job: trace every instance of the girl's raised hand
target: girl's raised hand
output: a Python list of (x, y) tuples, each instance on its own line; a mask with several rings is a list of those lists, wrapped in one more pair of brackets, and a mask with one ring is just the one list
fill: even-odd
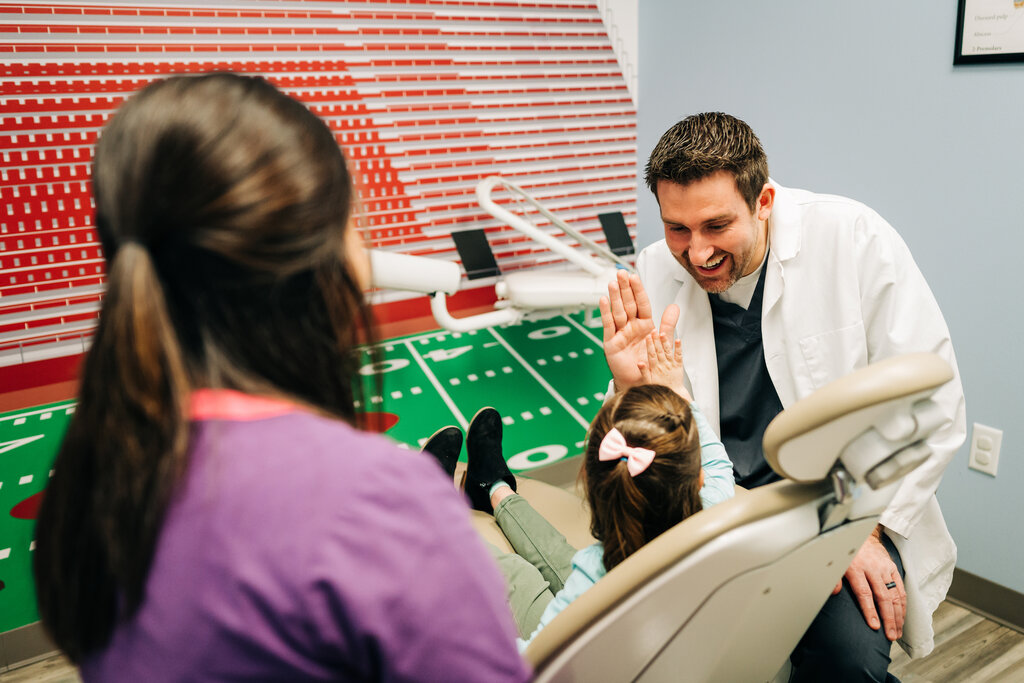
[(681, 340), (673, 338), (658, 330), (654, 330), (646, 337), (647, 365), (641, 370), (646, 382), (668, 386), (685, 399), (692, 402), (692, 398), (685, 386), (685, 375), (682, 355)]

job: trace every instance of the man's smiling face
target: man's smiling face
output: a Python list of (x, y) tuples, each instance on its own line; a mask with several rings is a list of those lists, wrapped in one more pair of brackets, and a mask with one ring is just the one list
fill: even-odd
[(703, 289), (711, 293), (723, 293), (741, 277), (754, 271), (764, 258), (767, 242), (767, 221), (774, 200), (774, 188), (766, 184), (752, 212), (737, 188), (733, 174), (724, 170), (684, 185), (667, 180), (658, 180), (657, 193), (667, 244), (673, 256), (694, 278)]

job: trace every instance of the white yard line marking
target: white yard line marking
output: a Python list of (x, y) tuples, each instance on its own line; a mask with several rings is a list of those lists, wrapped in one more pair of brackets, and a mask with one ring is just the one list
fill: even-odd
[(581, 332), (588, 337), (599, 347), (603, 349), (603, 342), (583, 326), (569, 316), (563, 316), (566, 320), (574, 326)]
[(44, 438), (45, 434), (40, 434), (31, 437), (27, 437), (4, 442), (0, 442), (0, 453), (6, 452), (35, 441)]
[(17, 425), (23, 424), (26, 418), (35, 415), (40, 415), (63, 409), (67, 411), (67, 414), (74, 412), (74, 403), (60, 405), (34, 410), (21, 412), (4, 417), (0, 417), (0, 422), (11, 420)]
[(549, 393), (585, 430), (589, 427), (589, 422), (582, 417), (565, 398), (560, 395), (522, 356), (512, 348), (510, 344), (493, 328), (489, 328), (490, 332), (498, 341)]
[(464, 430), (468, 428), (468, 421), (455, 404), (451, 397), (442, 386), (440, 381), (429, 368), (422, 357), (417, 351), (411, 341), (408, 340), (404, 342), (416, 362), (420, 367), (436, 390), (449, 408), (459, 424)]
[[(385, 345), (397, 345), (415, 342), (424, 345), (428, 343), (432, 340), (441, 341), (445, 340), (449, 335), (456, 339), (452, 333), (442, 330), (441, 329), (410, 336), (404, 339), (394, 338), (380, 341), (372, 346), (378, 348)], [(365, 349), (371, 347), (361, 347)]]

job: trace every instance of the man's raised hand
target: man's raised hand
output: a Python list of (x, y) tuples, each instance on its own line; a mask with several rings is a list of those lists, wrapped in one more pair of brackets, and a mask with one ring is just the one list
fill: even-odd
[[(643, 383), (642, 368), (647, 365), (647, 337), (655, 328), (650, 302), (638, 276), (619, 269), (615, 279), (608, 286), (608, 297), (602, 297), (599, 303), (603, 326), (603, 343), (606, 359), (614, 379), (616, 390), (622, 390)], [(665, 310), (658, 330), (671, 336), (679, 317), (679, 307), (673, 304)]]

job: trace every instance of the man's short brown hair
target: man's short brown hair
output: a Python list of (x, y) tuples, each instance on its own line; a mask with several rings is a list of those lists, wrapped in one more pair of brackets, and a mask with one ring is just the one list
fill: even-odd
[(764, 185), (768, 180), (767, 158), (759, 140), (754, 132), (745, 122), (730, 115), (718, 112), (709, 112), (690, 116), (677, 123), (664, 133), (652, 151), (645, 169), (645, 182), (657, 198), (657, 181), (665, 180), (684, 185), (709, 176), (720, 170), (728, 171), (734, 176), (738, 190), (752, 211)]

